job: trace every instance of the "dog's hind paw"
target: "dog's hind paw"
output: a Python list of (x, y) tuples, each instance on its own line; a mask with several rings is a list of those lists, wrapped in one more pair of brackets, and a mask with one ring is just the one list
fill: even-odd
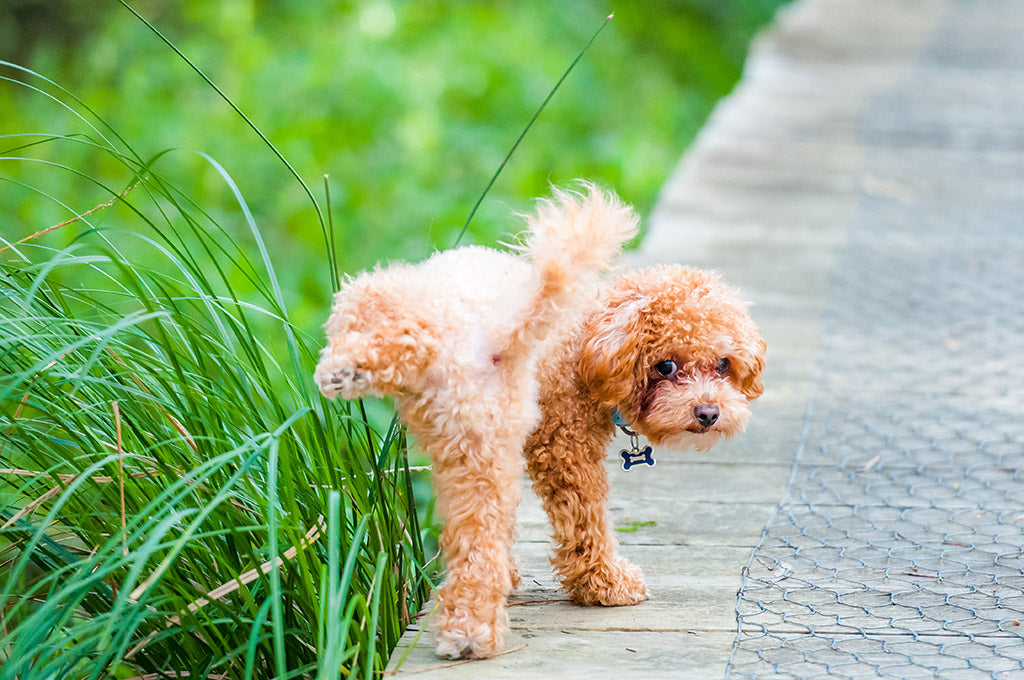
[(478, 636), (471, 636), (461, 631), (443, 630), (437, 630), (435, 639), (436, 644), (435, 651), (438, 658), (445, 659), (483, 659), (494, 655), (500, 647), (500, 637), (496, 636), (495, 631), (477, 630)]
[(369, 375), (366, 371), (351, 367), (345, 367), (334, 371), (322, 370), (318, 367), (314, 378), (322, 394), (330, 399), (339, 396), (345, 399), (350, 399), (365, 395), (370, 389)]
[(472, 649), (472, 644), (470, 640), (464, 638), (457, 640), (437, 640), (435, 649), (436, 655), (439, 659), (449, 659), (458, 660), (462, 659), (473, 658)]

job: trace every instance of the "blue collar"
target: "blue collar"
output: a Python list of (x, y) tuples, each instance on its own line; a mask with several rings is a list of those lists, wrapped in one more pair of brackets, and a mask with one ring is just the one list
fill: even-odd
[(625, 419), (620, 412), (617, 407), (613, 407), (612, 415), (613, 419), (613, 424), (621, 428), (629, 428), (629, 423)]

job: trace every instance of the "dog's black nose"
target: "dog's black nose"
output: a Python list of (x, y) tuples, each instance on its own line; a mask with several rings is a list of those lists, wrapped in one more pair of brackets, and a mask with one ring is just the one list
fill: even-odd
[(720, 410), (718, 406), (710, 405), (699, 405), (694, 408), (694, 415), (701, 426), (705, 428), (711, 427), (718, 419), (720, 414)]

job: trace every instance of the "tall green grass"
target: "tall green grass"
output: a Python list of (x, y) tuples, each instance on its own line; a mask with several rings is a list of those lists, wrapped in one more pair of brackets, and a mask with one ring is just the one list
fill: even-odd
[[(413, 480), (401, 431), (394, 422), (384, 432), (375, 432), (358, 406), (322, 401), (310, 378), (322, 338), (305, 336), (290, 320), (274, 268), (301, 266), (337, 270), (327, 247), (323, 262), (290, 262), (287, 253), (271, 253), (231, 175), (208, 156), (199, 156), (230, 190), (235, 202), (212, 216), (171, 182), (183, 150), (143, 158), (59, 85), (11, 64), (2, 64), (2, 78), (21, 83), (79, 118), (79, 134), (8, 134), (0, 137), (0, 194), (22, 193), (64, 207), (68, 220), (27, 238), (0, 231), (0, 620), (0, 678), (213, 677), (230, 678), (372, 676), (430, 590), (430, 570), (412, 497)], [(48, 194), (47, 177), (65, 174), (102, 190), (109, 200), (86, 209), (69, 196)], [(88, 175), (54, 161), (61, 149), (84, 146), (102, 159), (103, 175)]]
[[(44, 178), (64, 172), (100, 188), (108, 200), (87, 210), (75, 209), (44, 188), (0, 174), (0, 181), (67, 209), (69, 219), (18, 240), (0, 240), (0, 568), (0, 656), (3, 678), (194, 677), (374, 677), (430, 589), (436, 564), (427, 558), (416, 511), (406, 443), (394, 417), (384, 433), (375, 433), (362, 405), (324, 403), (310, 380), (321, 338), (308, 338), (291, 323), (275, 270), (286, 258), (272, 258), (244, 197), (229, 173), (209, 155), (197, 152), (235, 197), (228, 225), (210, 215), (167, 179), (163, 171), (180, 152), (166, 151), (144, 160), (101, 119), (57, 84), (16, 64), (0, 62), (2, 78), (34, 90), (77, 117), (86, 133), (75, 135), (12, 134), (0, 137), (0, 163), (20, 166), (10, 177), (34, 176), (23, 166), (40, 166)], [(336, 286), (339, 270), (330, 219), (296, 171), (249, 119), (171, 41), (166, 42), (255, 130), (303, 187), (314, 205), (324, 233), (324, 264)], [(54, 161), (63, 148), (82, 147), (106, 159), (103, 178)], [(484, 190), (485, 195), (545, 106), (608, 21), (604, 22), (552, 89)], [(53, 231), (67, 247), (47, 245)]]

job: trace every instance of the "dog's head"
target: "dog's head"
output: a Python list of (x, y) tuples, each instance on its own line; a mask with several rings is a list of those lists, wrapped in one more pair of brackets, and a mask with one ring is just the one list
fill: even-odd
[(602, 307), (585, 323), (579, 373), (585, 384), (604, 404), (617, 407), (635, 430), (655, 444), (676, 449), (706, 451), (722, 437), (729, 437), (742, 430), (750, 413), (748, 402), (761, 395), (766, 345), (738, 293), (722, 284), (715, 273), (679, 266), (661, 265), (622, 275), (609, 288)]

